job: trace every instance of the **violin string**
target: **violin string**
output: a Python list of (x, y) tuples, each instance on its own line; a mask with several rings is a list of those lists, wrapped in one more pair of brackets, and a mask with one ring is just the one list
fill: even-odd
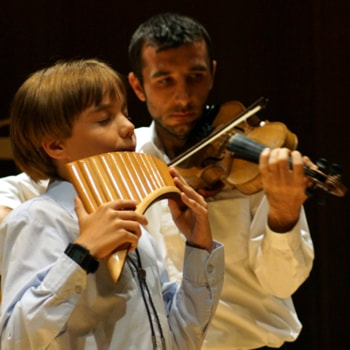
[(167, 165), (175, 166), (179, 164), (191, 156), (196, 153), (201, 149), (211, 143), (216, 139), (222, 135), (226, 133), (247, 119), (251, 116), (255, 114), (263, 108), (260, 104), (254, 108), (250, 110), (247, 110), (242, 116), (238, 118), (232, 123), (224, 127), (220, 130), (213, 136), (209, 137), (208, 139), (201, 142), (200, 145), (196, 146), (195, 147), (184, 154), (178, 159), (172, 161)]

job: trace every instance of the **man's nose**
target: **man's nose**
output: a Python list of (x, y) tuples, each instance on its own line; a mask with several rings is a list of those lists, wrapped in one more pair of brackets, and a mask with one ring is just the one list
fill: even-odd
[(178, 101), (182, 101), (186, 102), (190, 99), (191, 93), (191, 89), (189, 85), (186, 81), (179, 81), (176, 87), (175, 97)]

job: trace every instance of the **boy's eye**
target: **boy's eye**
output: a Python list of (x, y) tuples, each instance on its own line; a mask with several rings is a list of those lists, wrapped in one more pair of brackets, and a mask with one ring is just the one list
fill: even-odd
[(129, 120), (131, 120), (131, 117), (130, 117), (127, 109), (123, 111), (123, 115)]
[(98, 123), (101, 125), (105, 125), (109, 123), (112, 119), (112, 117), (110, 116), (106, 116), (108, 117), (104, 117), (104, 118), (99, 120)]

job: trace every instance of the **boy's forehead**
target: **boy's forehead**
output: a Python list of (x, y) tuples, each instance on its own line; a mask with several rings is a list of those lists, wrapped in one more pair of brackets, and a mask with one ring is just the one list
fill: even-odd
[(121, 92), (119, 89), (114, 90), (116, 91), (105, 92), (101, 101), (94, 101), (94, 103), (88, 108), (92, 111), (98, 111), (107, 109), (112, 107), (121, 106), (126, 103), (126, 98)]
[(99, 112), (97, 111), (105, 110), (112, 107), (116, 105), (117, 104), (114, 100), (114, 102), (104, 103), (106, 102), (99, 103), (101, 104), (91, 106), (91, 112)]
[(101, 103), (97, 104), (93, 104), (88, 107), (80, 113), (79, 118), (84, 117), (82, 118), (92, 116), (97, 113), (105, 111), (111, 109), (120, 108), (120, 106), (115, 99), (114, 101), (110, 101), (106, 102), (107, 101), (101, 101)]

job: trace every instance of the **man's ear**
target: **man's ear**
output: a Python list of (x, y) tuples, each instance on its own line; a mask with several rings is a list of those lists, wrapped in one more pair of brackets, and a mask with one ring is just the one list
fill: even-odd
[(42, 142), (42, 146), (45, 151), (51, 158), (56, 159), (62, 159), (66, 157), (66, 154), (64, 146), (62, 142), (58, 140), (54, 139), (50, 137), (44, 137), (43, 141)]
[(146, 100), (146, 99), (142, 85), (139, 80), (135, 75), (133, 72), (130, 72), (128, 76), (128, 78), (129, 82), (137, 97), (143, 102), (147, 101)]
[(212, 77), (211, 88), (213, 87), (215, 75), (217, 67), (217, 62), (218, 61), (214, 60), (212, 62)]

